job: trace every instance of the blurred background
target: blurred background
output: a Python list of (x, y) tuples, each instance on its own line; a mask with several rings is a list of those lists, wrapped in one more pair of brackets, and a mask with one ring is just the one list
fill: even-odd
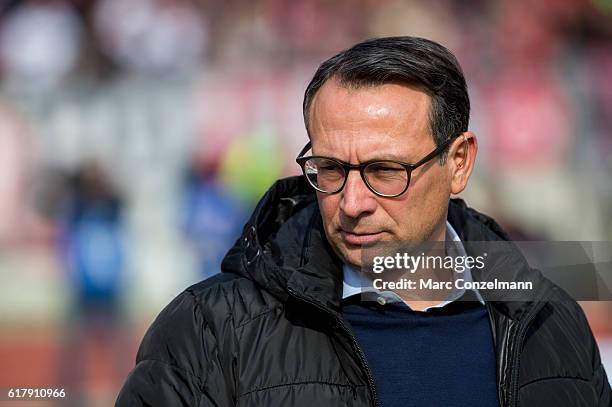
[[(612, 241), (612, 0), (436, 1), (334, 0), (299, 1), (263, 0), (0, 0), (0, 388), (37, 386), (66, 388), (72, 400), (38, 405), (110, 406), (133, 363), (141, 336), (163, 306), (186, 287), (218, 271), (221, 258), (238, 235), (255, 202), (276, 178), (299, 173), (294, 158), (307, 140), (301, 117), (302, 93), (320, 61), (365, 38), (390, 35), (419, 35), (439, 41), (455, 52), (466, 73), (472, 102), (471, 128), (478, 134), (480, 149), (476, 172), (464, 198), (473, 206), (493, 216), (518, 239)], [(612, 370), (612, 306), (605, 302), (585, 302), (584, 306), (600, 345), (609, 374)]]

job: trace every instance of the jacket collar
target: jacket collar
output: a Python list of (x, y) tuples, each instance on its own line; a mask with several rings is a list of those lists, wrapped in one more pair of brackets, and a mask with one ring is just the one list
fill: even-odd
[(451, 199), (447, 219), (453, 226), (458, 233), (466, 250), (467, 254), (475, 257), (484, 253), (487, 255), (486, 267), (481, 270), (473, 270), (472, 274), (475, 281), (493, 281), (497, 278), (501, 281), (532, 282), (534, 289), (527, 294), (514, 292), (510, 290), (487, 290), (481, 293), (484, 299), (488, 302), (498, 311), (513, 320), (520, 320), (538, 302), (546, 301), (551, 293), (554, 285), (537, 270), (531, 268), (523, 255), (503, 229), (490, 217), (468, 207), (462, 199)]
[(338, 260), (329, 247), (323, 233), (315, 195), (304, 179), (296, 176), (279, 180), (270, 188), (255, 208), (240, 237), (222, 261), (222, 271), (236, 273), (249, 278), (282, 301), (287, 301), (289, 288), (318, 301), (325, 298), (334, 303), (337, 280), (342, 277), (338, 267)]
[[(342, 287), (342, 262), (334, 253), (325, 237), (315, 194), (301, 175), (278, 180), (264, 196), (256, 207), (241, 236), (223, 260), (222, 271), (240, 274), (250, 279), (283, 302), (287, 300), (291, 291), (336, 311), (340, 310)], [(533, 281), (536, 292), (534, 298), (544, 299), (552, 285), (536, 271), (531, 269), (522, 255), (499, 225), (491, 218), (470, 208), (460, 199), (452, 199), (449, 204), (448, 220), (459, 235), (469, 255), (478, 255), (486, 242), (497, 242), (489, 246), (488, 265), (481, 273), (473, 272), (474, 281), (489, 280), (503, 276), (503, 281)], [(503, 291), (483, 293), (483, 298), (501, 313), (512, 319), (519, 319), (528, 312), (534, 302), (513, 298)]]

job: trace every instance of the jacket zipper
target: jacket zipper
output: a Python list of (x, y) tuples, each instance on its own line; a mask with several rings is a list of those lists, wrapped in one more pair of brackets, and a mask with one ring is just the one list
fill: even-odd
[[(493, 311), (491, 302), (485, 302), (485, 307), (487, 311), (494, 347), (494, 351), (496, 355), (496, 362), (497, 360), (497, 344), (499, 340), (496, 330), (496, 325), (495, 320), (493, 317)], [(505, 400), (505, 396), (503, 392), (503, 383), (496, 381), (496, 387), (498, 399), (501, 407), (504, 407), (501, 401)], [(506, 363), (504, 358), (504, 361), (501, 363)], [(499, 367), (495, 367), (499, 370)], [(497, 370), (496, 373), (497, 376)]]
[(518, 406), (519, 377), (520, 361), (521, 348), (528, 329), (534, 318), (543, 306), (545, 302), (541, 301), (536, 303), (525, 317), (521, 324), (517, 328), (517, 333), (515, 337), (512, 357), (509, 358), (511, 363), (510, 366), (511, 377), (507, 387), (510, 391), (507, 406), (512, 407)]
[[(308, 298), (300, 295), (295, 291), (289, 287), (288, 292), (295, 298), (305, 302), (323, 311), (333, 319), (338, 327), (342, 329), (345, 334), (349, 337), (352, 347), (357, 353), (360, 361), (365, 371), (368, 382), (368, 387), (372, 397), (373, 407), (379, 407), (375, 385), (371, 372), (364, 354), (357, 341), (355, 336), (338, 315), (332, 312), (332, 311), (316, 302), (311, 300)], [(353, 387), (353, 393), (355, 399), (356, 395), (355, 387)]]

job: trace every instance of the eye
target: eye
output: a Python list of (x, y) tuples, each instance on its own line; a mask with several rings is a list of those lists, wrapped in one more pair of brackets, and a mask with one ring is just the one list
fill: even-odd
[(390, 172), (401, 171), (401, 168), (396, 168), (388, 166), (382, 165), (375, 165), (372, 170), (378, 172)]
[(378, 163), (373, 163), (366, 168), (366, 173), (369, 177), (377, 179), (385, 180), (402, 179), (406, 177), (406, 172), (404, 168), (400, 165), (396, 163), (390, 162), (382, 162)]
[(328, 165), (323, 165), (318, 167), (319, 171), (334, 171), (338, 170), (339, 166), (334, 164), (326, 164)]
[(341, 178), (344, 176), (344, 171), (341, 165), (329, 159), (323, 158), (313, 158), (307, 162), (306, 168), (308, 173), (315, 175), (320, 178), (332, 179)]
[(373, 172), (371, 173), (385, 174), (385, 173), (389, 174), (393, 174), (399, 172), (404, 171), (403, 167), (389, 163), (376, 163), (369, 166), (368, 167), (368, 171)]

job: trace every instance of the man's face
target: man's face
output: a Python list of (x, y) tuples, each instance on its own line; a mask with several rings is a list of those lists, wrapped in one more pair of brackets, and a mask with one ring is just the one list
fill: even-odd
[[(314, 97), (310, 112), (310, 127), (313, 155), (332, 157), (354, 164), (376, 159), (391, 159), (414, 164), (436, 148), (430, 128), (429, 114), (431, 98), (425, 93), (415, 87), (393, 84), (352, 89), (341, 86), (332, 78), (326, 82)], [(350, 171), (344, 189), (335, 195), (316, 192), (327, 238), (338, 255), (346, 262), (361, 267), (361, 245), (384, 241), (409, 241), (444, 240), (446, 216), (451, 189), (451, 175), (446, 165), (441, 166), (437, 157), (412, 172), (409, 189), (399, 197), (387, 198), (378, 196), (368, 189), (357, 170)]]

